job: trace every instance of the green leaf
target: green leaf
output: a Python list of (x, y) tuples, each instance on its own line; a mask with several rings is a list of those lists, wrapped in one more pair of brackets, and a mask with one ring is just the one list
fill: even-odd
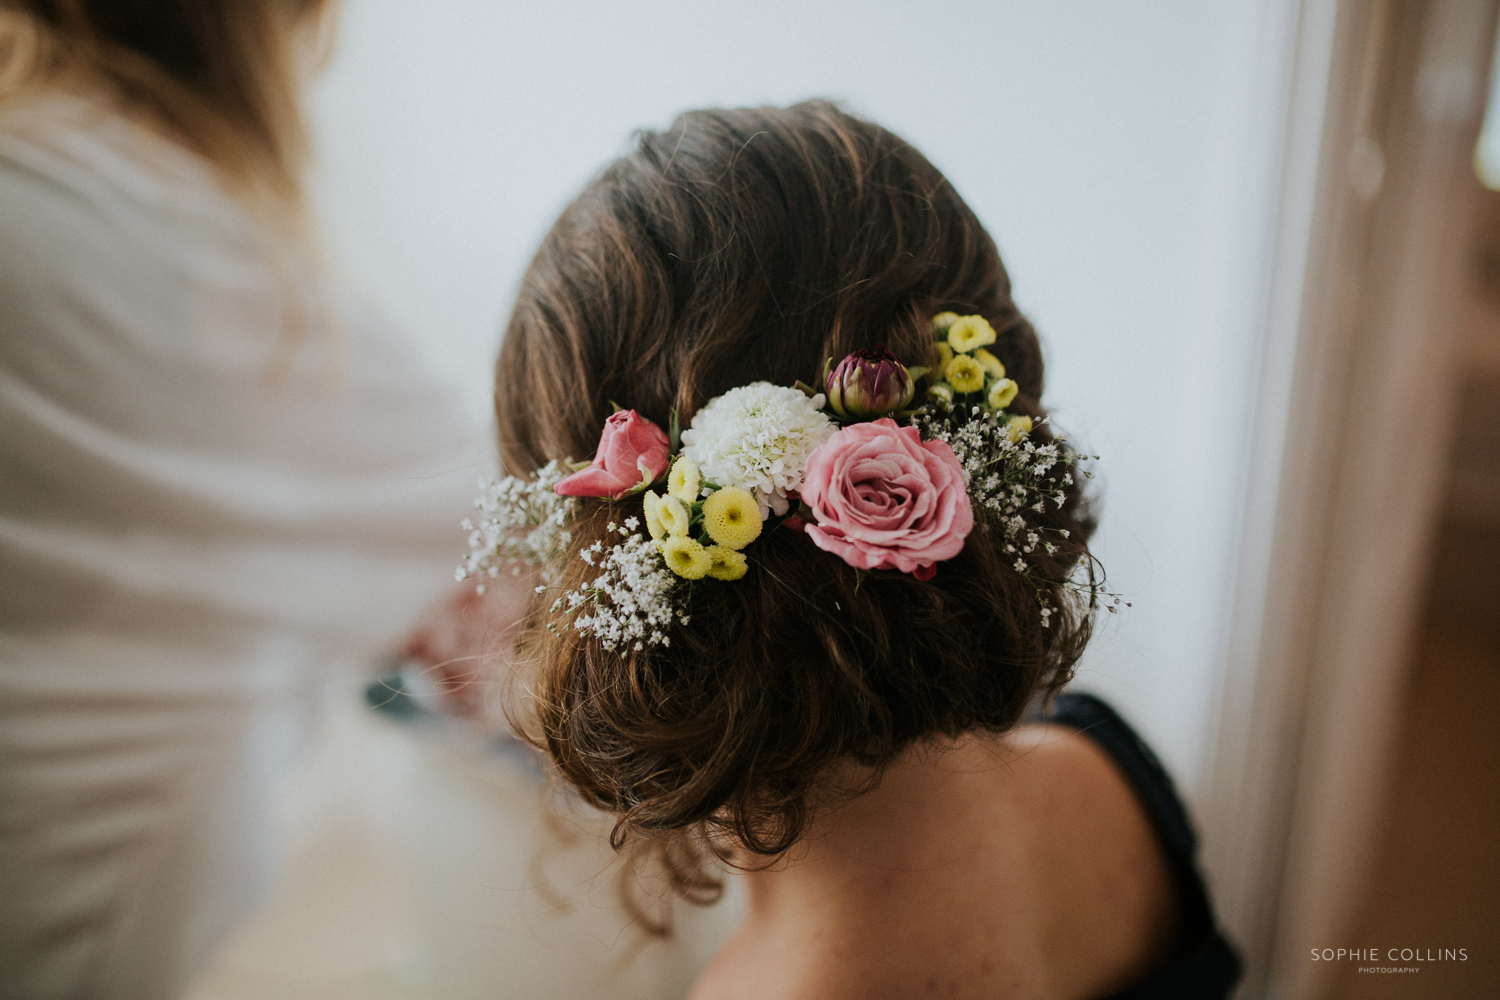
[(619, 499), (642, 493), (652, 485), (655, 481), (655, 477), (652, 477), (646, 470), (641, 470), (642, 480), (639, 484), (619, 495)]

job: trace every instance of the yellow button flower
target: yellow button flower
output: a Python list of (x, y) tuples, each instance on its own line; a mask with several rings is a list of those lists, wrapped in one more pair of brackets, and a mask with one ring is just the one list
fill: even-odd
[(680, 577), (691, 580), (700, 579), (708, 572), (712, 565), (712, 560), (707, 549), (694, 539), (680, 536), (672, 536), (661, 547), (661, 553), (669, 569)]
[(939, 372), (943, 372), (954, 357), (954, 353), (951, 347), (945, 342), (940, 342), (937, 344), (938, 356), (938, 363), (936, 367)]
[(964, 353), (996, 343), (996, 333), (986, 319), (978, 315), (963, 316), (952, 323), (947, 332), (947, 341), (955, 352)]
[(662, 519), (660, 511), (661, 498), (653, 491), (648, 491), (643, 494), (645, 522), (651, 539), (659, 541), (667, 536), (667, 531)]
[(953, 391), (951, 387), (941, 381), (930, 386), (927, 391), (928, 397), (947, 403), (951, 404), (953, 400)]
[(701, 474), (696, 464), (684, 453), (675, 460), (668, 477), (668, 493), (689, 505), (696, 500), (701, 486)]
[(980, 363), (968, 355), (960, 354), (955, 356), (945, 369), (945, 380), (954, 391), (960, 393), (972, 393), (983, 389), (985, 381), (985, 371)]
[(1002, 378), (997, 381), (991, 386), (987, 398), (987, 405), (994, 410), (1002, 410), (1012, 402), (1018, 393), (1019, 386), (1013, 380)]
[(686, 506), (677, 498), (669, 495), (660, 499), (657, 508), (659, 517), (668, 535), (676, 537), (686, 537), (690, 529), (690, 514)]
[(1032, 419), (1028, 416), (1021, 415), (1010, 418), (1006, 423), (1006, 427), (1009, 438), (1012, 442), (1018, 442), (1020, 438), (1030, 433), (1033, 427)]
[(740, 579), (747, 571), (747, 561), (744, 554), (722, 545), (714, 545), (705, 549), (711, 562), (706, 574), (716, 579), (731, 581)]
[(983, 348), (978, 348), (973, 351), (971, 356), (981, 364), (989, 376), (998, 379), (1004, 379), (1007, 373), (1004, 366), (995, 355)]
[(756, 500), (748, 491), (737, 487), (729, 487), (716, 491), (703, 502), (703, 526), (713, 540), (732, 550), (740, 550), (760, 535), (762, 528), (762, 522)]
[(959, 317), (957, 313), (949, 311), (944, 311), (933, 316), (931, 323), (932, 330), (934, 334), (941, 335), (945, 333), (949, 328)]

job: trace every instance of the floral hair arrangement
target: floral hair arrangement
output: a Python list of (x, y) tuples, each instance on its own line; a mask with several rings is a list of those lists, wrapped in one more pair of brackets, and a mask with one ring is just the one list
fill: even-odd
[[(752, 382), (711, 399), (681, 429), (674, 411), (668, 431), (628, 409), (609, 416), (593, 461), (573, 466), (552, 462), (531, 476), (481, 484), (478, 524), (465, 520), (472, 549), (456, 576), (485, 578), (530, 567), (539, 571), (537, 593), (560, 588), (558, 566), (571, 544), (570, 524), (582, 498), (618, 501), (640, 496), (641, 509), (607, 525), (609, 544), (597, 540), (576, 554), (598, 572), (552, 601), (553, 631), (567, 626), (615, 651), (669, 644), (673, 625), (687, 626), (689, 590), (710, 580), (731, 584), (749, 571), (751, 546), (767, 530), (803, 531), (812, 543), (860, 571), (893, 570), (927, 581), (961, 551), (979, 513), (1001, 532), (1015, 571), (1030, 580), (1036, 571), (1028, 557), (1040, 546), (1053, 553), (1068, 531), (1029, 525), (1027, 514), (1065, 504), (1069, 463), (1079, 458), (1062, 439), (1035, 443), (1031, 417), (1006, 412), (1019, 390), (989, 350), (997, 335), (984, 317), (946, 312), (933, 317), (936, 366), (907, 368), (883, 345), (826, 363), (820, 387)], [(1035, 581), (1044, 626), (1052, 613), (1040, 581)], [(920, 378), (934, 376), (921, 404), (912, 406)]]

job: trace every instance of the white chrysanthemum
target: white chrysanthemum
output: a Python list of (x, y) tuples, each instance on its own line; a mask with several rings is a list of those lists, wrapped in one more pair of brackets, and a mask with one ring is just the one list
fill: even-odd
[(755, 495), (763, 519), (773, 510), (782, 515), (789, 508), (785, 493), (799, 489), (809, 454), (835, 432), (836, 427), (821, 410), (826, 401), (821, 393), (809, 398), (800, 390), (759, 382), (733, 389), (710, 401), (693, 416), (690, 428), (682, 432), (683, 452), (697, 464), (704, 479), (723, 487), (736, 486)]

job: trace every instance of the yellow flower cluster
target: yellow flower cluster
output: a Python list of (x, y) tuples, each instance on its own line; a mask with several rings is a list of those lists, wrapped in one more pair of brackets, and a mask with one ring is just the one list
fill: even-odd
[[(762, 526), (758, 505), (750, 493), (735, 486), (714, 490), (704, 501), (697, 500), (702, 484), (701, 471), (687, 455), (679, 455), (669, 472), (666, 496), (659, 496), (652, 490), (644, 494), (646, 526), (668, 568), (679, 577), (694, 580), (708, 576), (722, 580), (737, 580), (744, 576), (748, 568), (746, 557), (739, 551), (759, 536)], [(707, 545), (691, 536), (695, 517), (701, 517), (702, 529), (715, 544)]]
[(1019, 390), (1017, 383), (1007, 377), (1003, 363), (986, 348), (996, 342), (997, 336), (992, 326), (984, 317), (977, 315), (961, 316), (953, 312), (942, 312), (932, 318), (932, 330), (937, 339), (936, 349), (938, 357), (935, 369), (942, 376), (928, 388), (928, 397), (952, 404), (956, 395), (984, 393), (983, 407), (990, 412), (1001, 412), (1013, 402)]

